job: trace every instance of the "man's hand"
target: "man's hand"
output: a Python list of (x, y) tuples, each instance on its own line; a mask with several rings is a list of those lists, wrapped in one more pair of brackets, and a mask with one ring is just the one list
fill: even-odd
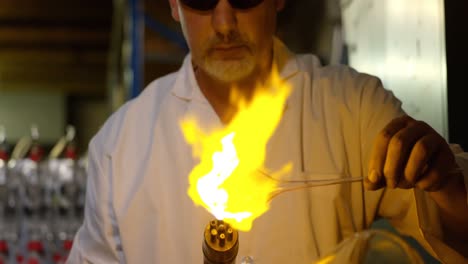
[(390, 188), (402, 188), (406, 189), (415, 187), (432, 192), (441, 190), (456, 175), (457, 165), (453, 154), (444, 138), (437, 133), (434, 129), (424, 122), (415, 120), (407, 115), (393, 120), (380, 132), (375, 141), (369, 165), (369, 172), (368, 177), (364, 182), (367, 189), (372, 190), (379, 189), (386, 186)]
[(467, 193), (463, 181), (463, 175), (457, 164), (448, 144), (436, 131), (424, 122), (417, 121), (407, 115), (393, 120), (380, 132), (375, 141), (369, 165), (369, 173), (364, 182), (365, 187), (370, 190), (376, 190), (384, 187), (393, 188), (418, 188), (429, 192), (431, 198), (435, 201), (439, 208), (441, 222), (444, 232), (444, 238), (446, 243), (463, 255), (468, 258), (468, 214)]

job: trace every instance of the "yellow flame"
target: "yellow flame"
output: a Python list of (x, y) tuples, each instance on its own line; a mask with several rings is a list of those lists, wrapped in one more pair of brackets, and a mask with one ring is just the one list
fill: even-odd
[(329, 264), (334, 262), (336, 258), (334, 255), (330, 255), (314, 263), (317, 264)]
[[(250, 230), (254, 220), (268, 210), (270, 194), (277, 188), (277, 182), (259, 174), (258, 170), (263, 170), (267, 143), (281, 119), (286, 100), (291, 91), (290, 85), (281, 80), (275, 67), (267, 84), (263, 87), (258, 86), (252, 99), (249, 103), (236, 92), (231, 95), (231, 102), (238, 105), (238, 111), (230, 123), (223, 128), (207, 134), (202, 130), (194, 117), (187, 117), (180, 122), (186, 140), (193, 146), (193, 153), (195, 157), (200, 158), (200, 162), (192, 171), (189, 176), (189, 186), (188, 194), (196, 205), (201, 205), (214, 215), (218, 219), (226, 221), (235, 228), (244, 231)], [(281, 174), (290, 169), (292, 165), (288, 164), (281, 170)]]

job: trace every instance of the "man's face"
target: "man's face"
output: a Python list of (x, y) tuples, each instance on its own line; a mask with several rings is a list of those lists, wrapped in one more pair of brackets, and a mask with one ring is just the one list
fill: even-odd
[(214, 9), (209, 11), (197, 11), (186, 6), (178, 0), (171, 0), (172, 16), (181, 23), (182, 29), (191, 51), (194, 64), (212, 77), (223, 82), (233, 82), (245, 79), (267, 66), (272, 49), (274, 32), (276, 27), (276, 12), (282, 8), (283, 0), (265, 0), (255, 7), (245, 10), (234, 9), (227, 0), (220, 0)]

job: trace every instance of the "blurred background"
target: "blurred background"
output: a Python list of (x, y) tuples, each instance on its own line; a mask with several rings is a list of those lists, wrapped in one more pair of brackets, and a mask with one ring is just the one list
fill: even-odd
[[(187, 49), (178, 24), (172, 20), (167, 0), (71, 0), (66, 2), (57, 0), (0, 0), (0, 125), (5, 128), (8, 142), (13, 144), (22, 137), (29, 134), (31, 125), (36, 124), (40, 134), (39, 141), (50, 148), (70, 124), (77, 128), (77, 142), (81, 154), (85, 152), (89, 140), (108, 116), (123, 103), (137, 95), (149, 82), (160, 76), (178, 69)], [(430, 123), (449, 140), (468, 147), (468, 132), (462, 107), (466, 96), (462, 71), (466, 56), (464, 35), (468, 32), (463, 26), (467, 5), (464, 1), (446, 0), (382, 1), (360, 0), (289, 0), (285, 10), (279, 14), (280, 23), (278, 34), (295, 52), (311, 52), (317, 54), (324, 64), (342, 63), (349, 64), (360, 71), (377, 75), (403, 100), (406, 111)]]
[[(85, 158), (88, 142), (111, 113), (127, 101), (137, 96), (148, 83), (157, 78), (178, 69), (188, 50), (178, 24), (171, 19), (168, 0), (0, 0), (0, 162), (0, 214), (4, 219), (0, 228), (0, 261), (21, 258), (41, 259), (45, 263), (63, 261), (70, 246), (70, 241), (81, 219)], [(468, 30), (465, 26), (468, 9), (468, 1), (442, 0), (289, 0), (284, 11), (279, 14), (278, 36), (296, 53), (316, 53), (324, 64), (348, 64), (360, 71), (379, 76), (387, 89), (391, 89), (403, 101), (404, 109), (410, 114), (429, 123), (448, 140), (468, 150), (468, 119), (464, 116), (468, 97), (464, 65), (468, 60), (466, 51)], [(19, 175), (19, 180), (11, 180), (7, 175)], [(65, 217), (69, 217), (71, 224), (59, 222)], [(13, 229), (19, 231), (14, 234), (3, 231)]]
[[(50, 149), (64, 133), (68, 124), (77, 127), (77, 143), (81, 154), (85, 152), (90, 139), (109, 115), (124, 102), (134, 97), (152, 80), (178, 69), (187, 49), (178, 24), (171, 19), (167, 0), (71, 0), (66, 2), (57, 0), (0, 0), (0, 126), (4, 127), (9, 143), (14, 144), (22, 137), (30, 134), (31, 125), (37, 125), (39, 132), (39, 141)], [(285, 9), (280, 15), (278, 34), (295, 52), (311, 52), (317, 54), (324, 64), (347, 63), (359, 70), (379, 76), (388, 89), (394, 90), (404, 103), (406, 111), (428, 122), (449, 140), (468, 148), (468, 129), (462, 111), (467, 92), (464, 83), (463, 64), (466, 58), (464, 37), (468, 31), (463, 26), (467, 8), (466, 1), (444, 0), (381, 1), (363, 0), (289, 0)]]

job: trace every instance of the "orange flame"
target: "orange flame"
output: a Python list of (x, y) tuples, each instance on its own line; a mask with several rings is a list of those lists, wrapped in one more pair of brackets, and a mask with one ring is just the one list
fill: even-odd
[[(180, 123), (187, 142), (193, 146), (194, 155), (202, 161), (190, 172), (188, 194), (196, 205), (201, 205), (214, 215), (218, 219), (226, 221), (238, 230), (246, 231), (250, 230), (254, 220), (268, 210), (270, 194), (277, 188), (277, 182), (270, 179), (258, 173), (263, 168), (266, 152), (266, 145), (281, 119), (286, 100), (291, 91), (290, 85), (280, 79), (279, 73), (274, 69), (268, 82), (264, 87), (256, 87), (254, 96), (249, 103), (236, 92), (231, 95), (231, 102), (238, 104), (238, 112), (229, 124), (223, 128), (207, 134), (201, 129), (193, 117), (187, 117)], [(286, 164), (279, 174), (291, 169), (291, 164)]]

